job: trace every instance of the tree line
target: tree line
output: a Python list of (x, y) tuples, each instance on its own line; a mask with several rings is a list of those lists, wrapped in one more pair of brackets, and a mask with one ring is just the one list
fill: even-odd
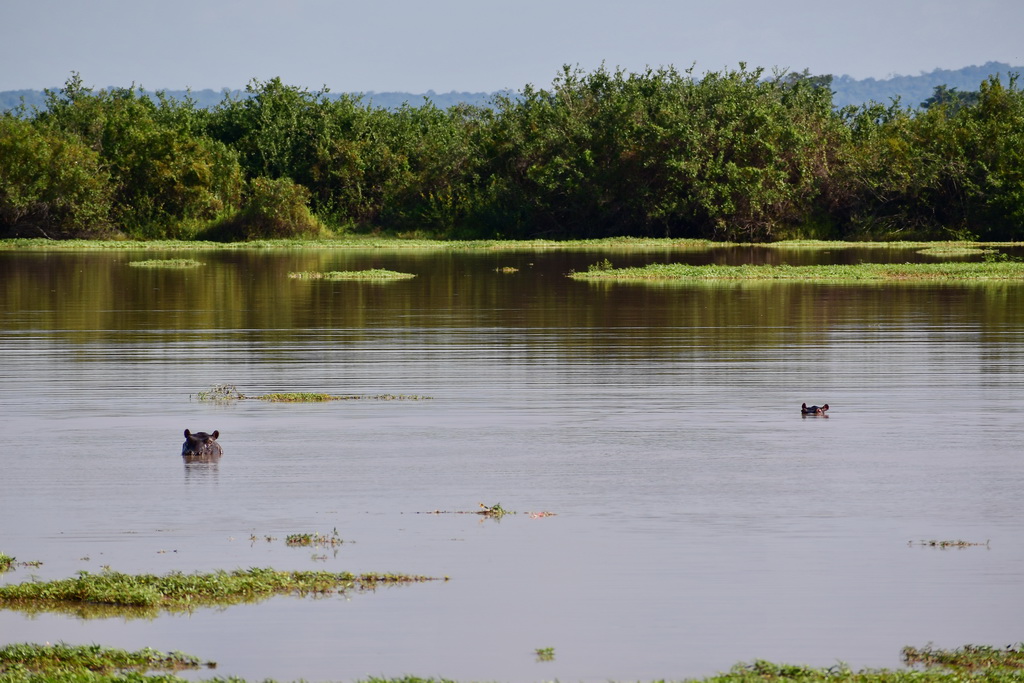
[(244, 239), (377, 232), (449, 238), (592, 238), (622, 235), (757, 241), (804, 237), (836, 239), (1024, 239), (1024, 98), (1013, 75), (1006, 86), (992, 76), (970, 94), (939, 88), (926, 110), (876, 104), (835, 108), (828, 78), (796, 73), (771, 74), (742, 65), (739, 69), (696, 76), (667, 67), (636, 73), (602, 68), (589, 72), (564, 66), (549, 88), (495, 95), (488, 105), (373, 107), (357, 97), (288, 86), (277, 79), (250, 82), (245, 97), (227, 95), (215, 108), (200, 107), (191, 98), (150, 97), (135, 87), (93, 91), (74, 73), (60, 90), (46, 92), (46, 106), (0, 116), (0, 236)]

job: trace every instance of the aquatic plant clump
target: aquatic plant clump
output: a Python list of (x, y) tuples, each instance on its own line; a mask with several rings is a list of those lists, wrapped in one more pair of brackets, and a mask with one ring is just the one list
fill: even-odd
[(204, 265), (202, 263), (193, 259), (158, 259), (156, 260), (132, 261), (127, 264), (131, 267), (150, 268), (191, 268)]
[(96, 645), (71, 645), (63, 643), (48, 644), (14, 643), (0, 648), (0, 674), (8, 676), (20, 670), (49, 677), (59, 675), (69, 678), (69, 672), (90, 672), (102, 674), (122, 674), (126, 672), (167, 671), (177, 671), (204, 667), (215, 668), (215, 662), (203, 662), (199, 658), (179, 652), (164, 653), (148, 648), (133, 652)]
[(743, 265), (735, 266), (721, 265), (653, 264), (641, 267), (613, 268), (604, 263), (595, 264), (586, 272), (573, 272), (568, 275), (573, 279), (593, 281), (670, 281), (747, 280), (816, 282), (952, 281), (1024, 281), (1024, 263), (1010, 261), (988, 262), (907, 263), (901, 264), (869, 263), (854, 265), (824, 265), (802, 266), (780, 265)]
[(351, 280), (383, 281), (409, 279), (417, 277), (413, 274), (405, 273), (382, 269), (371, 269), (359, 271), (339, 271), (319, 272), (315, 271), (291, 272), (287, 275), (294, 279)]
[(909, 646), (902, 648), (902, 660), (909, 666), (919, 665), (929, 667), (940, 667), (951, 669), (976, 671), (986, 669), (1001, 669), (1024, 670), (1024, 642), (1002, 648), (978, 645), (967, 645), (954, 650), (935, 649), (930, 644), (923, 648), (917, 648)]
[(924, 547), (928, 547), (944, 549), (951, 548), (963, 548), (983, 546), (988, 548), (990, 541), (980, 542), (971, 542), (963, 540), (922, 540), (917, 542), (910, 541), (907, 545), (916, 545)]
[(428, 396), (397, 394), (359, 395), (337, 395), (313, 392), (275, 392), (253, 396), (243, 395), (234, 384), (215, 385), (206, 391), (199, 392), (196, 396), (200, 401), (260, 400), (269, 402), (286, 403), (299, 403), (356, 400), (376, 400), (381, 401), (404, 400), (429, 400)]
[(218, 384), (205, 391), (199, 392), (196, 397), (201, 401), (224, 401), (239, 400), (247, 398), (232, 384)]
[(188, 574), (176, 572), (161, 576), (147, 574), (133, 575), (110, 571), (94, 574), (83, 571), (75, 578), (43, 582), (34, 581), (0, 587), (0, 606), (14, 607), (58, 603), (82, 603), (178, 609), (200, 606), (224, 605), (264, 599), (276, 595), (321, 595), (373, 589), (382, 585), (394, 585), (434, 580), (430, 577), (396, 574), (358, 574), (315, 571), (281, 571), (270, 568), (252, 568), (243, 570)]
[(345, 543), (335, 528), (330, 535), (319, 533), (290, 534), (286, 536), (285, 541), (286, 545), (294, 547), (305, 547), (309, 546), (318, 547), (334, 547)]

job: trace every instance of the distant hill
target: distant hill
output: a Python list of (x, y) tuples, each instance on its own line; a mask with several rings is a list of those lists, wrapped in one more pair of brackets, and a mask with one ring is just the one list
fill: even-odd
[[(855, 79), (847, 75), (835, 76), (832, 82), (834, 106), (858, 105), (871, 101), (887, 104), (898, 97), (903, 106), (916, 107), (932, 96), (935, 86), (942, 85), (964, 92), (978, 90), (980, 83), (992, 75), (997, 75), (1005, 85), (1010, 73), (1024, 73), (1024, 66), (1013, 66), (999, 62), (989, 62), (980, 66), (970, 66), (955, 70), (939, 69), (915, 76), (895, 75), (886, 79)], [(496, 93), (473, 92), (459, 92), (437, 93), (431, 90), (420, 94), (401, 92), (369, 92), (361, 94), (364, 103), (377, 107), (396, 109), (407, 103), (412, 106), (421, 106), (427, 99), (442, 110), (460, 103), (485, 106)], [(166, 90), (167, 95), (181, 100), (188, 93), (200, 107), (214, 107), (227, 96), (244, 97), (245, 91), (217, 91), (205, 89), (200, 91)], [(43, 107), (45, 99), (41, 90), (0, 91), (0, 112), (16, 108), (23, 100), (28, 107)]]
[(899, 97), (903, 106), (916, 107), (933, 95), (935, 86), (944, 85), (962, 92), (977, 91), (981, 83), (990, 76), (998, 75), (1002, 83), (1006, 85), (1010, 73), (1024, 73), (1024, 66), (1013, 66), (999, 62), (989, 62), (980, 66), (970, 66), (955, 70), (938, 69), (915, 76), (896, 75), (886, 79), (876, 79), (872, 78), (857, 80), (845, 75), (833, 78), (834, 106), (858, 105), (871, 101), (887, 104), (895, 97)]

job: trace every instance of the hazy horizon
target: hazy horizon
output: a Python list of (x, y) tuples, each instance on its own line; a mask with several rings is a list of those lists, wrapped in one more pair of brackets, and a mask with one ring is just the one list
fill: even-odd
[(287, 84), (316, 90), (325, 85), (335, 92), (483, 92), (549, 85), (565, 63), (590, 71), (601, 66), (637, 71), (668, 64), (700, 73), (737, 67), (741, 61), (753, 67), (882, 79), (995, 62), (1024, 65), (1024, 44), (1017, 30), (1024, 21), (1024, 4), (1014, 0), (983, 0), (969, 4), (949, 0), (865, 1), (856, 6), (789, 0), (769, 4), (752, 0), (701, 1), (635, 0), (627, 6), (619, 2), (570, 0), (523, 0), (514, 6), (454, 0), (425, 3), (398, 0), (364, 3), (324, 0), (295, 0), (287, 5), (271, 0), (184, 0), (174, 5), (130, 0), (6, 0), (0, 7), (0, 91), (59, 87), (76, 71), (88, 87), (137, 85), (153, 90), (238, 90), (254, 79), (280, 78)]

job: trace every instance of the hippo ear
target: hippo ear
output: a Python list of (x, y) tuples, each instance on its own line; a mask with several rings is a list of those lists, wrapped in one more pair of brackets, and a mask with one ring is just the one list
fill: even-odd
[(219, 430), (215, 430), (212, 434), (212, 438), (216, 440), (219, 436)]
[(190, 437), (192, 435), (191, 434), (190, 430), (186, 428), (184, 431), (184, 435), (186, 439)]

